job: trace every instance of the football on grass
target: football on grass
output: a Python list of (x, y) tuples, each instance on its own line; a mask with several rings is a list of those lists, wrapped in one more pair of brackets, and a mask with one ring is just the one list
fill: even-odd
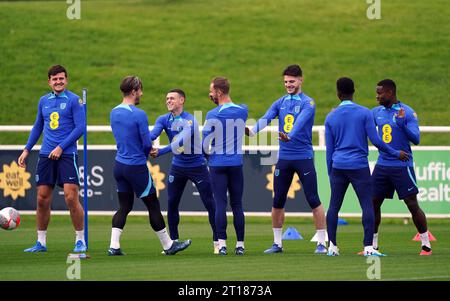
[(20, 224), (20, 216), (19, 212), (15, 209), (11, 207), (7, 207), (0, 210), (0, 227), (6, 230), (13, 230), (17, 228)]

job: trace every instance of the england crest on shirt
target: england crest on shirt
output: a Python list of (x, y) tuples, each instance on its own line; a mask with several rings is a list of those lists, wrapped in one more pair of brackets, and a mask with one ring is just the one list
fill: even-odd
[(300, 111), (300, 106), (295, 106), (294, 111), (295, 113), (299, 113)]
[(63, 110), (66, 108), (66, 103), (61, 103), (60, 105), (60, 109)]

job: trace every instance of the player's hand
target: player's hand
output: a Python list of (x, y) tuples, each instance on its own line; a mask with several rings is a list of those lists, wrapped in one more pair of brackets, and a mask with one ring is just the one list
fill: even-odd
[(245, 135), (251, 137), (253, 137), (255, 135), (251, 129), (247, 127), (245, 127)]
[(56, 148), (52, 150), (53, 151), (49, 154), (48, 158), (52, 160), (58, 160), (60, 158), (63, 151), (61, 147), (59, 146), (56, 147)]
[(152, 158), (156, 158), (158, 156), (159, 150), (156, 148), (152, 148), (150, 152), (150, 155)]
[(29, 151), (26, 149), (24, 149), (22, 153), (19, 157), (18, 159), (18, 163), (19, 167), (25, 168), (26, 166), (26, 160), (29, 154)]
[(286, 142), (290, 141), (290, 139), (287, 134), (283, 132), (279, 132), (279, 137), (278, 139), (284, 142)]
[(400, 159), (402, 161), (408, 161), (410, 157), (408, 153), (402, 150), (400, 150), (399, 160)]
[(398, 118), (404, 118), (406, 114), (404, 109), (402, 106), (398, 112), (397, 117)]

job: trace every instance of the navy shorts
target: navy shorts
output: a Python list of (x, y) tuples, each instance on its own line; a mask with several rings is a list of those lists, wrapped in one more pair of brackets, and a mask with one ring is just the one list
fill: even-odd
[(295, 172), (299, 176), (307, 201), (311, 208), (314, 209), (321, 205), (321, 204), (317, 189), (317, 177), (313, 159), (307, 159), (303, 160), (279, 160), (276, 165), (274, 173), (274, 194), (273, 207), (281, 209), (285, 207), (288, 192), (292, 182)]
[(75, 154), (72, 155), (62, 155), (58, 160), (54, 160), (50, 159), (46, 156), (39, 156), (37, 166), (35, 178), (36, 186), (47, 185), (53, 187), (57, 184), (58, 186), (63, 187), (64, 183), (80, 185), (78, 165), (78, 156)]
[(204, 165), (193, 167), (184, 167), (172, 165), (169, 173), (168, 181), (168, 185), (173, 184), (177, 180), (181, 181), (185, 183), (188, 179), (197, 185), (202, 183), (206, 183), (207, 185), (211, 185), (210, 173), (206, 165)]
[(135, 193), (138, 198), (143, 198), (156, 192), (154, 184), (147, 165), (128, 165), (115, 161), (114, 169), (113, 173), (117, 184), (117, 192), (130, 192)]
[(396, 191), (399, 199), (403, 199), (409, 196), (418, 194), (418, 190), (415, 173), (413, 167), (393, 167), (378, 165), (376, 165), (372, 175), (373, 197), (392, 199), (395, 191)]

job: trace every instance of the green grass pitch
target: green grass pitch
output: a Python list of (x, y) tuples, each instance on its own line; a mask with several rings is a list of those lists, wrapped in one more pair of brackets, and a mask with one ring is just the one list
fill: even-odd
[[(118, 85), (123, 77), (130, 74), (140, 75), (145, 85), (141, 106), (148, 114), (151, 125), (160, 114), (166, 113), (165, 100), (166, 91), (179, 86), (187, 92), (186, 111), (200, 110), (205, 114), (214, 107), (208, 97), (209, 82), (214, 76), (225, 75), (231, 80), (231, 96), (234, 101), (249, 104), (249, 117), (256, 119), (262, 116), (271, 104), (284, 93), (281, 72), (286, 65), (297, 63), (303, 67), (305, 77), (304, 91), (317, 101), (315, 125), (323, 125), (326, 116), (338, 103), (335, 91), (335, 82), (338, 77), (351, 76), (356, 84), (355, 101), (370, 108), (376, 106), (375, 84), (385, 77), (393, 78), (398, 84), (398, 97), (416, 110), (421, 125), (448, 125), (450, 110), (448, 99), (450, 92), (448, 67), (450, 48), (447, 0), (426, 1), (412, 0), (382, 1), (380, 20), (369, 20), (366, 15), (368, 7), (367, 1), (343, 0), (229, 0), (225, 1), (199, 0), (169, 0), (101, 1), (81, 0), (81, 20), (70, 20), (66, 18), (67, 1), (0, 1), (0, 84), (2, 88), (1, 107), (7, 114), (0, 114), (0, 125), (30, 125), (34, 122), (39, 97), (48, 92), (47, 70), (50, 65), (60, 63), (67, 67), (69, 74), (69, 88), (78, 93), (86, 86), (89, 90), (89, 106), (88, 121), (90, 125), (108, 125), (110, 109), (122, 101)], [(449, 134), (423, 134), (421, 145), (449, 145)], [(24, 144), (29, 133), (1, 133), (0, 144)], [(89, 144), (113, 144), (112, 134), (91, 134)]]
[[(106, 255), (110, 238), (111, 217), (99, 216), (92, 216), (89, 223), (90, 235), (90, 259), (81, 260), (81, 280), (219, 280), (223, 281), (244, 280), (367, 280), (367, 271), (370, 266), (365, 258), (355, 254), (362, 249), (362, 227), (359, 218), (348, 218), (349, 226), (338, 226), (338, 242), (342, 256), (334, 257), (313, 254), (315, 245), (308, 240), (315, 234), (311, 218), (287, 217), (285, 225), (296, 227), (305, 240), (284, 241), (285, 253), (268, 255), (262, 252), (272, 244), (272, 234), (270, 218), (258, 217), (246, 217), (246, 254), (240, 257), (230, 253), (226, 256), (214, 255), (206, 217), (182, 217), (180, 228), (181, 239), (191, 238), (193, 242), (189, 248), (173, 256), (160, 255), (161, 247), (156, 236), (149, 226), (147, 218), (142, 216), (129, 216), (121, 242), (121, 247), (128, 255), (120, 257), (110, 257)], [(48, 253), (29, 254), (22, 251), (34, 243), (36, 237), (34, 216), (22, 216), (22, 224), (14, 231), (0, 231), (0, 270), (9, 272), (1, 272), (0, 280), (67, 280), (66, 273), (68, 268), (67, 257), (73, 247), (74, 234), (69, 216), (52, 216), (48, 232), (47, 245), (49, 249)], [(382, 224), (380, 238), (381, 250), (389, 255), (381, 260), (381, 280), (450, 280), (450, 220), (429, 220), (429, 230), (437, 237), (437, 241), (432, 243), (434, 254), (428, 257), (418, 256), (420, 243), (411, 240), (416, 232), (413, 224), (404, 225), (401, 220), (385, 219)], [(231, 218), (229, 219), (228, 232), (228, 248), (234, 250), (235, 236)]]

